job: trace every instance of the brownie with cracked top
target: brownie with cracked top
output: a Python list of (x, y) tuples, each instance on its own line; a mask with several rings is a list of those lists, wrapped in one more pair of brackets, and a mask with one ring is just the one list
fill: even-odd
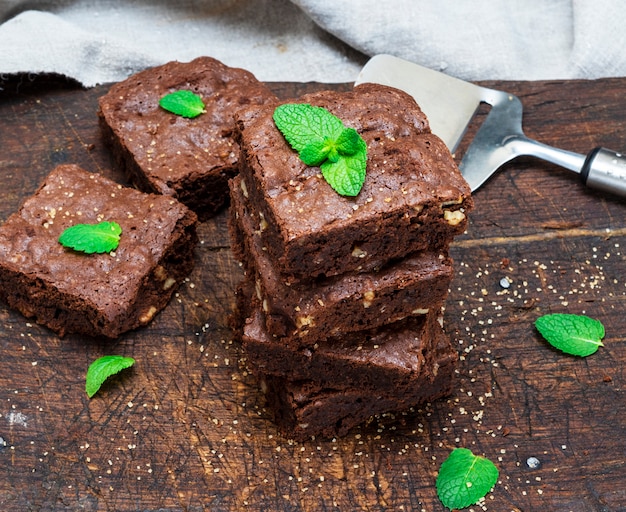
[[(0, 228), (0, 298), (10, 306), (61, 335), (75, 333), (114, 338), (124, 332), (149, 323), (167, 304), (178, 285), (193, 270), (197, 217), (190, 209), (172, 197), (145, 193), (122, 186), (100, 175), (85, 171), (75, 165), (60, 165), (52, 171), (34, 194), (23, 202), (18, 211), (10, 216)], [(103, 221), (118, 222), (122, 230), (118, 247), (111, 253), (87, 254), (62, 246), (58, 241), (60, 234), (71, 225), (97, 223)]]
[(291, 381), (283, 377), (266, 375), (260, 378), (260, 385), (268, 401), (278, 428), (283, 435), (297, 441), (304, 441), (314, 436), (321, 436), (327, 438), (344, 436), (352, 428), (371, 419), (376, 415), (404, 411), (412, 407), (441, 398), (451, 393), (454, 373), (458, 356), (447, 337), (442, 337), (436, 349), (432, 366), (426, 366), (420, 380), (420, 384), (412, 387), (404, 394), (395, 393), (393, 389), (381, 388), (375, 392), (368, 388), (356, 387), (345, 389), (335, 389), (329, 386), (324, 386), (314, 380)]
[(255, 283), (254, 299), (258, 302), (263, 310), (266, 327), (272, 334), (281, 336), (282, 343), (299, 346), (311, 345), (320, 340), (346, 333), (372, 328), (397, 321), (412, 315), (420, 315), (440, 309), (448, 294), (448, 288), (453, 276), (452, 260), (444, 253), (428, 251), (412, 255), (371, 272), (351, 272), (336, 276), (320, 279), (314, 283), (295, 283), (290, 285), (284, 281), (262, 243), (261, 234), (254, 230), (252, 212), (247, 208), (239, 187), (239, 176), (231, 182), (231, 204), (229, 220), (232, 247), (236, 258), (243, 262), (246, 273)]
[[(227, 180), (237, 173), (239, 152), (238, 143), (232, 138), (235, 127), (233, 115), (243, 107), (260, 105), (277, 100), (274, 94), (248, 71), (230, 67), (210, 57), (200, 57), (188, 63), (172, 62), (140, 72), (113, 86), (99, 101), (99, 117), (104, 137), (110, 146), (117, 164), (124, 169), (129, 179), (141, 190), (173, 196), (194, 210), (202, 221), (211, 218), (228, 200)], [(193, 119), (185, 118), (169, 112), (159, 106), (159, 101), (163, 95), (185, 89), (200, 95), (205, 104), (206, 112)]]
[(240, 170), (242, 190), (256, 214), (264, 245), (281, 272), (293, 282), (321, 276), (330, 276), (352, 271), (369, 271), (389, 260), (427, 249), (446, 250), (452, 239), (466, 229), (468, 212), (473, 206), (470, 189), (444, 143), (431, 132), (426, 118), (411, 96), (397, 89), (375, 84), (362, 84), (347, 92), (325, 91), (301, 96), (296, 102), (322, 106), (341, 119), (345, 125), (356, 129), (367, 143), (368, 156), (365, 183), (356, 198), (342, 196), (334, 192), (322, 176), (319, 168), (305, 165), (277, 128), (272, 117), (275, 105), (241, 109), (236, 116), (241, 153)]

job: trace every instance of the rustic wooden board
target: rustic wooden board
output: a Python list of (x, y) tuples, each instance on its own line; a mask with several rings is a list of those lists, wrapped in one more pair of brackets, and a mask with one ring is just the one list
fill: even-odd
[[(528, 158), (507, 165), (476, 196), (476, 208), (469, 231), (451, 249), (458, 269), (446, 310), (446, 327), (462, 355), (456, 392), (449, 398), (403, 414), (382, 416), (350, 432), (345, 438), (294, 443), (278, 435), (254, 380), (246, 371), (226, 323), (240, 271), (229, 250), (224, 215), (201, 225), (196, 269), (171, 303), (151, 325), (110, 343), (72, 336), (61, 339), (0, 305), (0, 510), (172, 511), (231, 510), (383, 510), (442, 511), (433, 485), (439, 466), (453, 447), (464, 446), (497, 462), (501, 480), (481, 508), (496, 511), (626, 511), (626, 340), (626, 201), (584, 189), (574, 174)], [(95, 112), (97, 99), (108, 87), (84, 90), (69, 82), (24, 77), (0, 83), (0, 221), (12, 213), (56, 164), (74, 162), (123, 182), (101, 142)], [(583, 153), (600, 144), (619, 150), (626, 147), (626, 78), (591, 81), (511, 83), (486, 83), (520, 95), (525, 106), (526, 133), (547, 143)], [(540, 341), (532, 322), (546, 312), (587, 313), (606, 324), (605, 347), (588, 359), (564, 356)], [(101, 393), (89, 401), (84, 392), (84, 373), (92, 359), (111, 353), (133, 356), (137, 361), (134, 368), (106, 383)], [(351, 84), (270, 84), (283, 98), (322, 88), (349, 88)], [(541, 466), (532, 470), (525, 461), (534, 455)], [(499, 286), (503, 276), (512, 280), (509, 290)]]

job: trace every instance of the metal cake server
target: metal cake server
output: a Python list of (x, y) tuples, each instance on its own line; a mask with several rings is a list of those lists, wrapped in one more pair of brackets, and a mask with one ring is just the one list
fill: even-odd
[(389, 55), (376, 55), (368, 61), (357, 78), (355, 85), (368, 82), (391, 86), (403, 90), (413, 96), (428, 118), (433, 132), (441, 138), (452, 152), (456, 150), (470, 122), (482, 102), (491, 105), (491, 109), (463, 157), (459, 167), (473, 191), (483, 185), (493, 173), (506, 162), (523, 155), (534, 156), (578, 173), (583, 183), (592, 188), (626, 197), (626, 157), (620, 153), (599, 147), (584, 155), (552, 147), (528, 138), (522, 131), (522, 104), (518, 97), (508, 93), (479, 86)]

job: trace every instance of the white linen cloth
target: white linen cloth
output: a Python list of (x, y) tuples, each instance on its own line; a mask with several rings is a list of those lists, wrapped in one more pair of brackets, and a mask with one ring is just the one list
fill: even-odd
[(22, 73), (56, 73), (72, 77), (87, 86), (120, 80), (140, 69), (174, 60), (187, 61), (199, 55), (210, 55), (231, 66), (244, 67), (264, 81), (353, 82), (367, 57), (378, 53), (390, 53), (468, 80), (493, 79), (533, 80), (626, 76), (626, 10), (620, 0), (216, 0), (149, 1), (145, 0), (0, 0), (0, 75)]

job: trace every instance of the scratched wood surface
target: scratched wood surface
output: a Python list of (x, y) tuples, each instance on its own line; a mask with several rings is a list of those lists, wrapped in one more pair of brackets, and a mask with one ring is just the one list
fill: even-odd
[[(193, 511), (250, 510), (254, 511), (363, 510), (443, 511), (433, 486), (439, 466), (453, 447), (464, 446), (495, 461), (500, 471), (499, 484), (476, 511), (626, 511), (626, 201), (584, 189), (574, 174), (528, 158), (506, 165), (475, 197), (476, 207), (468, 232), (452, 247), (457, 269), (445, 315), (447, 329), (462, 356), (454, 394), (447, 399), (396, 415), (383, 415), (337, 439), (315, 439), (299, 444), (278, 435), (254, 379), (247, 373), (226, 322), (240, 270), (230, 254), (224, 214), (201, 225), (196, 269), (169, 305), (152, 324), (109, 343), (70, 335), (62, 340), (0, 304), (0, 511)], [(84, 90), (70, 82), (42, 77), (19, 77), (0, 82), (0, 222), (9, 216), (57, 163), (74, 162), (123, 182), (100, 140), (95, 111), (98, 98), (108, 86)], [(612, 79), (586, 82), (487, 83), (519, 95), (525, 106), (525, 130), (530, 137), (583, 153), (597, 145), (626, 150), (626, 79)], [(588, 359), (565, 356), (547, 346), (534, 330), (533, 320), (547, 312), (586, 313), (606, 324), (605, 346)], [(92, 359), (112, 353), (135, 357), (136, 366), (106, 383), (101, 392), (89, 401), (84, 391), (84, 373)], [(270, 84), (283, 98), (322, 88), (349, 88), (350, 84)], [(537, 457), (539, 467), (529, 468), (528, 458)], [(501, 287), (501, 278), (509, 278), (510, 288)]]

